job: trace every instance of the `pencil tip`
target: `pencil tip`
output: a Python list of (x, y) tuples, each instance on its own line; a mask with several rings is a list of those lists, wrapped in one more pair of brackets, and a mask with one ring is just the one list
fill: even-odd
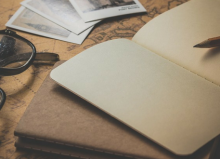
[(192, 47), (199, 47), (201, 45), (199, 44), (195, 45)]

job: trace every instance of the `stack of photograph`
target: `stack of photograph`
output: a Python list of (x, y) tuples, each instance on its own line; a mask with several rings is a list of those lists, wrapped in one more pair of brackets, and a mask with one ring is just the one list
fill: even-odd
[(146, 12), (145, 8), (136, 0), (69, 0), (26, 0), (21, 2), (21, 6), (18, 10), (10, 19), (7, 23), (6, 26), (34, 34), (64, 41), (78, 44), (82, 43), (91, 31), (94, 26), (101, 20), (105, 18), (127, 14), (142, 12)]

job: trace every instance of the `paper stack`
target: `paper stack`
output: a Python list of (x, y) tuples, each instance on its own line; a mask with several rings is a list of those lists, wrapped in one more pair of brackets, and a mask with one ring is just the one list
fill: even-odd
[(39, 35), (60, 40), (73, 43), (80, 44), (84, 41), (96, 23), (97, 24), (102, 19), (104, 18), (126, 14), (141, 12), (146, 12), (145, 8), (136, 0), (70, 0), (26, 0), (21, 2), (22, 6), (12, 17), (7, 23), (6, 26)]

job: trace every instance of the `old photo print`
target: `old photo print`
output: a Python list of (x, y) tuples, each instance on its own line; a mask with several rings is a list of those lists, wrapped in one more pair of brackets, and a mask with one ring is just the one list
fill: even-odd
[(79, 44), (81, 44), (90, 32), (92, 28), (87, 29), (87, 30), (82, 33), (78, 35), (73, 33), (66, 29), (52, 22), (47, 19), (28, 9), (22, 6), (19, 9), (10, 19), (6, 24), (6, 26), (20, 30), (31, 33), (47, 37), (64, 41)]
[(146, 12), (145, 8), (142, 6), (138, 0), (70, 0), (70, 1), (74, 7), (83, 19), (87, 22), (110, 17), (116, 16), (141, 12)]
[(92, 11), (106, 9), (116, 7), (130, 5), (137, 4), (133, 1), (135, 0), (75, 0), (78, 5), (81, 9), (83, 13), (92, 12)]
[(84, 21), (80, 16), (72, 5), (69, 1), (70, 0), (26, 0), (20, 3), (22, 4), (22, 5), (46, 18), (51, 21), (52, 21), (57, 24), (76, 34), (79, 34), (85, 30), (99, 22), (100, 21), (96, 21), (85, 23)]

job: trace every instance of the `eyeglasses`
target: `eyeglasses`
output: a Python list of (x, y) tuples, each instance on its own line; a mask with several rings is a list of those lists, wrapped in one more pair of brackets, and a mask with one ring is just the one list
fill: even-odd
[[(16, 34), (16, 32), (7, 29), (5, 30), (0, 30), (0, 76), (9, 76), (19, 74), (28, 69), (33, 62), (38, 63), (53, 64), (57, 61), (59, 60), (59, 56), (57, 54), (53, 53), (47, 53), (49, 52), (43, 53), (36, 53), (36, 49), (34, 45), (31, 42), (24, 38)], [(6, 99), (6, 95), (4, 91), (0, 88), (0, 111), (3, 106)]]

